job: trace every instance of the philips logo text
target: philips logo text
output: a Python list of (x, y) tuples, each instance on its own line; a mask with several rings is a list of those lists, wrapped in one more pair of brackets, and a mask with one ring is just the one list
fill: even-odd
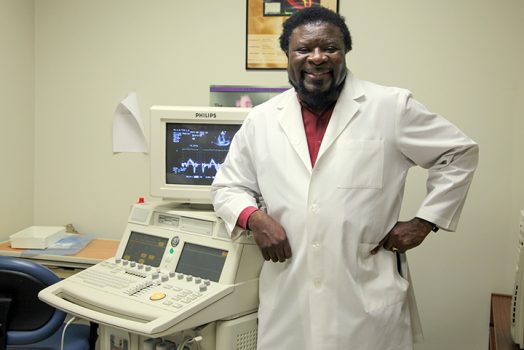
[(216, 118), (216, 113), (195, 113), (195, 117), (198, 118)]

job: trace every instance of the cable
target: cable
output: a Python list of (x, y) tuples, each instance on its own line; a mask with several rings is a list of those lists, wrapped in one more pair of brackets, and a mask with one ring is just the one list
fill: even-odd
[(64, 342), (65, 334), (66, 330), (70, 323), (71, 323), (77, 319), (76, 317), (72, 317), (65, 325), (62, 332), (61, 343), (61, 350), (64, 350)]
[(196, 341), (199, 348), (199, 344), (198, 343), (203, 340), (202, 336), (195, 336), (197, 337), (189, 338), (185, 339), (177, 348), (177, 350), (184, 350), (185, 346), (190, 344)]

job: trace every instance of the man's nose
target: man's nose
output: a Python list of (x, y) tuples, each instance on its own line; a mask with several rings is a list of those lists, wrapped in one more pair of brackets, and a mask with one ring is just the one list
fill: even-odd
[(325, 55), (324, 51), (319, 48), (315, 48), (311, 53), (308, 58), (310, 62), (317, 65), (322, 63), (326, 61), (327, 59), (327, 55)]

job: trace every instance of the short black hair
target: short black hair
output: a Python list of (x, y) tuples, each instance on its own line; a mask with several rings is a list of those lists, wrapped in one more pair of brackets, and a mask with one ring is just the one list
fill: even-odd
[(329, 23), (339, 27), (342, 34), (344, 43), (345, 45), (346, 53), (352, 49), (352, 43), (351, 36), (344, 17), (329, 9), (321, 6), (313, 6), (298, 11), (289, 17), (283, 24), (283, 30), (279, 38), (281, 49), (287, 54), (289, 47), (289, 43), (290, 37), (294, 29), (300, 26), (311, 23)]

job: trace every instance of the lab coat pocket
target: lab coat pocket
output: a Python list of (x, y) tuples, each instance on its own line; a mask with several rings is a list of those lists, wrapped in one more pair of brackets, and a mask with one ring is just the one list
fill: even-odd
[(341, 143), (341, 150), (343, 155), (340, 159), (339, 166), (340, 171), (338, 177), (339, 179), (338, 188), (365, 188), (378, 189), (382, 188), (384, 153), (384, 145), (382, 140), (352, 140)]
[(282, 288), (281, 282), (282, 283), (284, 271), (288, 263), (281, 263), (265, 262), (262, 269), (259, 279), (259, 294), (260, 306), (265, 310), (271, 310), (275, 308), (275, 302), (279, 299), (277, 295)]
[(397, 269), (397, 264), (396, 255), (392, 252), (381, 249), (374, 256), (369, 253), (377, 244), (369, 243), (360, 243), (358, 253), (358, 264), (357, 279), (361, 291), (364, 308), (367, 313), (404, 301), (406, 298), (409, 282), (400, 275)]

